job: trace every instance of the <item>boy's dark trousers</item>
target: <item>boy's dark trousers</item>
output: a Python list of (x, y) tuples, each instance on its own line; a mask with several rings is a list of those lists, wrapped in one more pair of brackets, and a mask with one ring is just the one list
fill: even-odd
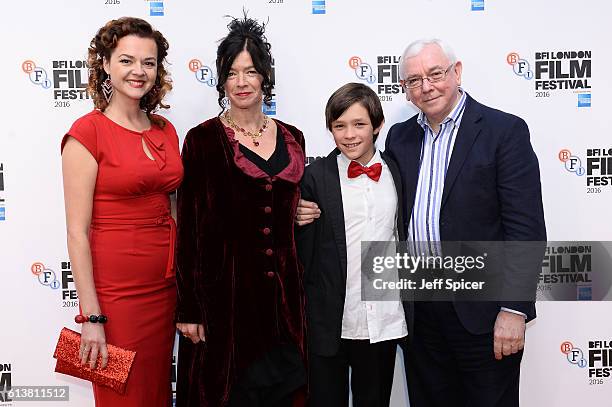
[(353, 407), (388, 407), (392, 388), (397, 344), (396, 340), (384, 341), (372, 344), (367, 340), (361, 340), (341, 339), (339, 350), (334, 356), (322, 356), (311, 353), (309, 355), (309, 407), (343, 407), (348, 406), (349, 396), (349, 366), (350, 368), (350, 388), (353, 399)]

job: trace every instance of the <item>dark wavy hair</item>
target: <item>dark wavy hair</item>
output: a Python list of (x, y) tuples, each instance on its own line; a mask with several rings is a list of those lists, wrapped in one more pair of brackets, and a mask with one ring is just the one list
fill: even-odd
[(217, 50), (217, 54), (216, 65), (218, 77), (218, 82), (216, 87), (219, 95), (218, 99), (218, 103), (223, 112), (226, 107), (223, 102), (225, 95), (224, 86), (228, 77), (229, 72), (236, 57), (244, 50), (248, 51), (253, 61), (254, 66), (257, 72), (263, 76), (262, 86), (262, 90), (264, 97), (264, 103), (269, 106), (272, 99), (272, 94), (274, 86), (272, 64), (271, 46), (267, 41), (265, 34), (266, 23), (259, 24), (256, 20), (247, 17), (246, 12), (241, 19), (235, 18), (228, 24), (229, 34), (221, 40)]
[(170, 106), (163, 103), (163, 98), (172, 88), (171, 80), (164, 64), (168, 51), (169, 46), (168, 42), (160, 32), (153, 29), (151, 25), (143, 19), (131, 17), (123, 17), (109, 22), (102, 27), (91, 41), (88, 51), (89, 79), (87, 90), (92, 97), (96, 108), (104, 111), (109, 104), (103, 96), (102, 84), (108, 76), (103, 67), (104, 60), (110, 60), (111, 54), (116, 47), (119, 40), (127, 35), (135, 35), (139, 37), (153, 39), (157, 45), (157, 77), (153, 87), (140, 101), (140, 108), (147, 113), (151, 121), (163, 127), (166, 123), (157, 117), (152, 117), (151, 113), (160, 108), (169, 108)]

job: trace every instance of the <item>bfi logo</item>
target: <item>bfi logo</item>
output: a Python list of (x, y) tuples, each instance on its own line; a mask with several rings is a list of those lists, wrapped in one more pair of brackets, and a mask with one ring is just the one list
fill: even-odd
[(520, 58), (519, 53), (512, 52), (507, 55), (506, 62), (511, 65), (515, 74), (529, 80), (533, 78), (534, 74), (532, 70), (528, 61), (524, 59)]
[(578, 176), (582, 176), (585, 174), (586, 170), (582, 165), (581, 159), (578, 156), (572, 155), (571, 151), (567, 149), (562, 149), (558, 154), (558, 158), (563, 164), (564, 162), (565, 169), (569, 172), (575, 173)]
[(34, 84), (40, 86), (44, 89), (49, 89), (52, 85), (51, 81), (48, 77), (47, 72), (41, 67), (36, 66), (35, 62), (31, 60), (26, 60), (21, 65), (23, 72), (29, 75), (30, 81)]
[(566, 341), (561, 344), (560, 351), (565, 355), (567, 359), (570, 364), (575, 365), (581, 368), (585, 368), (587, 365), (587, 361), (584, 357), (584, 353), (581, 349), (576, 347), (569, 341)]
[(354, 69), (357, 78), (370, 84), (374, 84), (377, 79), (375, 75), (371, 65), (365, 62), (358, 56), (354, 56), (350, 58), (348, 63), (350, 68)]
[(199, 59), (191, 59), (188, 63), (188, 67), (190, 71), (194, 73), (196, 78), (198, 82), (202, 83), (210, 87), (215, 87), (217, 84), (217, 79), (215, 75), (213, 70), (208, 66), (204, 65)]

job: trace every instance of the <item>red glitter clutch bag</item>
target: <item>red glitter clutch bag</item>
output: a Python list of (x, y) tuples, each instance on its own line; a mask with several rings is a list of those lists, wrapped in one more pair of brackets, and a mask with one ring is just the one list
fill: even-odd
[(98, 354), (97, 366), (93, 370), (87, 365), (82, 365), (79, 357), (80, 341), (80, 334), (67, 328), (63, 328), (60, 335), (53, 357), (57, 359), (55, 372), (61, 373), (90, 381), (96, 384), (108, 387), (121, 394), (125, 393), (127, 381), (136, 353), (136, 352), (123, 349), (113, 345), (107, 344), (108, 356), (108, 364), (103, 370), (99, 366), (101, 362), (101, 356)]

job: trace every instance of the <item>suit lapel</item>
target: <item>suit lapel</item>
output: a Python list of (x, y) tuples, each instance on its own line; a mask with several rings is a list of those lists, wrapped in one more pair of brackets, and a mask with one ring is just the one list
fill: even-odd
[(405, 212), (406, 219), (410, 219), (410, 215), (413, 209), (417, 186), (419, 177), (421, 152), (424, 132), (420, 125), (415, 121), (413, 124), (415, 130), (409, 130), (406, 134), (416, 134), (416, 137), (408, 137), (406, 141), (406, 155), (400, 159), (405, 159), (405, 166), (406, 170), (403, 178), (404, 182), (405, 206)]
[(347, 253), (346, 242), (345, 225), (339, 173), (337, 161), (337, 156), (339, 151), (336, 149), (325, 158), (325, 170), (326, 174), (323, 178), (325, 181), (325, 195), (329, 205), (327, 209), (327, 215), (329, 218), (339, 255), (341, 266), (343, 280), (346, 284), (347, 268)]
[(481, 113), (477, 103), (468, 95), (466, 102), (465, 110), (459, 127), (448, 168), (446, 173), (444, 187), (441, 204), (441, 209), (447, 200), (459, 173), (476, 139), (479, 135), (482, 129), (480, 122), (481, 117)]
[(382, 152), (381, 157), (387, 165), (392, 176), (396, 191), (398, 204), (397, 211), (398, 216), (397, 223), (397, 227), (400, 241), (406, 240), (405, 239), (403, 220), (403, 191), (400, 172), (398, 168), (396, 163), (391, 159), (386, 156), (384, 152)]

